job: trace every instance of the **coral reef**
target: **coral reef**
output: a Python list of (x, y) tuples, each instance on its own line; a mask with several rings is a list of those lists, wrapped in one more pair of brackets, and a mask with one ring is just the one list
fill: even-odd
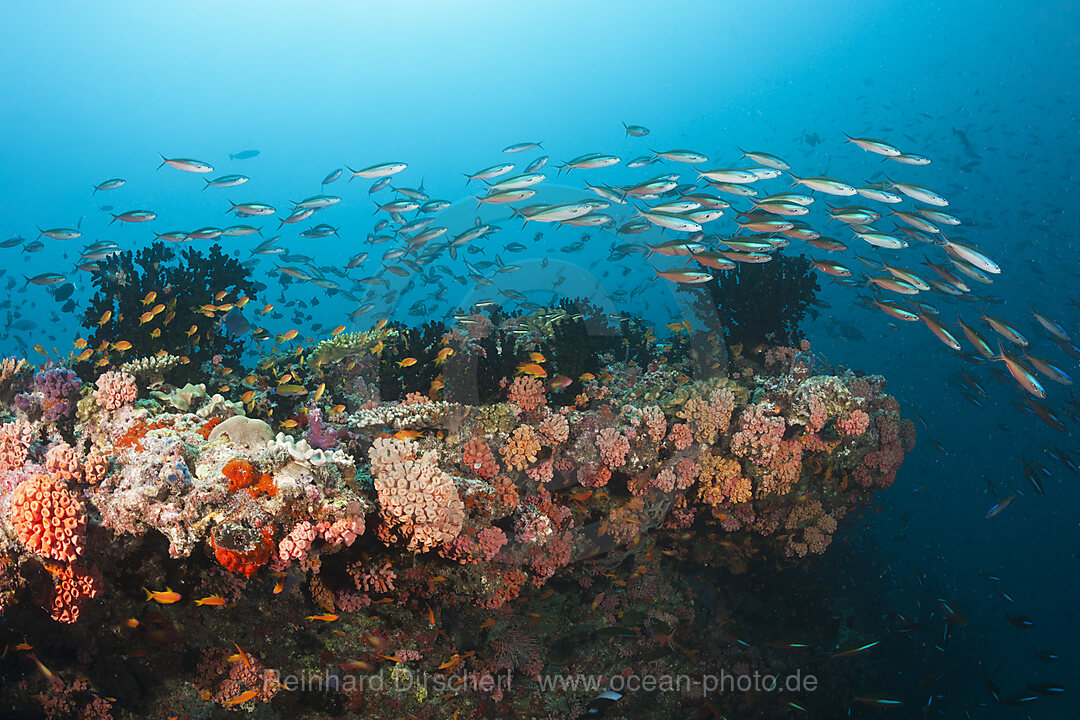
[[(36, 638), (62, 628), (88, 656), (125, 647), (124, 679), (44, 645), (37, 656), (50, 676), (28, 663), (4, 699), (20, 708), (88, 715), (109, 706), (118, 718), (163, 713), (205, 717), (260, 707), (297, 715), (310, 695), (282, 691), (286, 678), (309, 672), (334, 678), (507, 676), (512, 683), (437, 694), (336, 687), (332, 708), (377, 717), (582, 716), (594, 693), (537, 694), (534, 679), (547, 668), (604, 675), (655, 670), (659, 660), (691, 666), (736, 660), (741, 649), (710, 630), (689, 654), (676, 649), (695, 641), (670, 628), (708, 612), (711, 629), (723, 597), (712, 576), (700, 576), (709, 593), (695, 599), (683, 576), (706, 572), (752, 573), (808, 565), (840, 532), (854, 532), (856, 511), (892, 482), (915, 436), (881, 378), (806, 366), (793, 348), (746, 355), (719, 345), (691, 355), (679, 342), (660, 347), (636, 320), (585, 343), (580, 334), (596, 317), (562, 308), (528, 316), (480, 315), (452, 330), (387, 326), (263, 360), (249, 388), (215, 402), (200, 385), (168, 383), (181, 364), (164, 371), (109, 370), (81, 383), (63, 367), (42, 370), (40, 383), (24, 373), (17, 389), (37, 399), (20, 410), (12, 398), (0, 433), (0, 618)], [(399, 362), (426, 353), (450, 392), (443, 400)], [(723, 367), (695, 375), (703, 354), (728, 358)], [(77, 412), (45, 413), (43, 399), (77, 404)], [(285, 368), (296, 378), (286, 393), (268, 379)], [(484, 385), (467, 403), (467, 372)], [(683, 702), (672, 694), (657, 717)]]

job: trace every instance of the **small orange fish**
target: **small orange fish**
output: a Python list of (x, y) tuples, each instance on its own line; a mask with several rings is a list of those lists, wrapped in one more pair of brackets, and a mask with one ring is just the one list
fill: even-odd
[(95, 367), (102, 367), (106, 366), (110, 364), (109, 360), (106, 358), (101, 358), (95, 363)]
[(243, 296), (235, 302), (234, 306), (238, 308), (242, 308), (246, 306), (250, 301), (252, 299), (246, 296)]
[(195, 606), (201, 606), (205, 605), (212, 606), (223, 606), (227, 604), (227, 601), (219, 595), (215, 594), (195, 601)]
[(412, 357), (407, 357), (397, 363), (398, 367), (409, 367), (414, 365), (417, 363), (417, 359)]
[(28, 651), (33, 649), (33, 646), (25, 642), (23, 642), (14, 646), (15, 649), (21, 651)]
[(330, 415), (336, 415), (344, 412), (346, 409), (345, 405), (339, 404), (332, 407), (330, 411)]
[(336, 327), (331, 331), (331, 337), (335, 337), (340, 334), (345, 330), (345, 325), (340, 325)]
[(244, 403), (250, 403), (255, 395), (255, 390), (247, 390), (241, 397), (241, 401)]
[(274, 586), (273, 590), (273, 594), (280, 594), (284, 590), (285, 582), (284, 578), (277, 580)]
[(171, 604), (180, 600), (182, 596), (167, 587), (165, 591), (151, 591), (144, 587), (147, 596), (146, 601), (153, 600), (161, 604)]
[(249, 689), (239, 695), (224, 702), (223, 705), (227, 707), (232, 706), (246, 702), (252, 699), (257, 695), (257, 691), (253, 689)]
[(242, 660), (247, 668), (251, 669), (252, 665), (249, 657), (234, 641), (234, 645), (237, 649), (240, 660)]
[(490, 618), (479, 625), (479, 629), (485, 629), (494, 626), (496, 623), (495, 619)]
[(285, 421), (281, 423), (282, 427), (289, 429), (293, 429), (294, 428), (299, 427), (299, 423), (294, 419), (290, 418)]
[(160, 328), (156, 328), (151, 331), (150, 335), (152, 338), (156, 338), (160, 336), (161, 334), (161, 330)]
[(312, 402), (316, 403), (320, 400), (325, 390), (325, 382), (319, 385), (316, 389), (313, 395)]
[(34, 344), (34, 350), (40, 354), (47, 355), (48, 351), (40, 344)]
[(84, 362), (88, 360), (93, 354), (93, 348), (87, 348), (82, 351), (76, 359), (80, 362)]
[(150, 321), (154, 316), (152, 312), (147, 311), (143, 313), (140, 317), (140, 325)]
[(541, 364), (547, 361), (542, 353), (538, 352), (532, 352), (528, 354), (530, 359), (533, 363)]
[(149, 291), (142, 301), (142, 305), (148, 305), (156, 299), (157, 295), (155, 291)]
[(369, 672), (375, 669), (375, 666), (369, 663), (362, 661), (350, 661), (350, 662), (338, 664), (342, 670), (347, 672), (352, 671), (360, 671)]
[(125, 625), (129, 628), (133, 629), (138, 627), (140, 623), (137, 618), (130, 618), (125, 621)]
[(196, 325), (192, 325), (186, 333), (187, 336), (190, 337), (195, 334), (198, 330), (198, 326)]
[(129, 341), (123, 340), (112, 344), (113, 349), (123, 352), (132, 349), (132, 345)]
[(298, 336), (298, 330), (292, 329), (285, 333), (281, 336), (283, 342), (292, 340)]
[(215, 302), (219, 302), (227, 295), (227, 291), (223, 290), (218, 292), (214, 295)]
[(379, 320), (376, 324), (374, 328), (375, 331), (379, 331), (386, 327), (389, 322), (389, 318), (384, 318)]
[(401, 658), (396, 656), (390, 655), (384, 655), (380, 654), (379, 657), (385, 660), (401, 663), (406, 661)]
[(107, 309), (101, 316), (98, 322), (97, 321), (98, 326), (102, 326), (107, 323), (112, 317), (112, 311)]
[(538, 364), (534, 363), (522, 363), (518, 365), (517, 374), (524, 374), (535, 378), (538, 377), (547, 377), (547, 373), (545, 369)]
[(270, 313), (274, 310), (274, 305), (270, 304), (266, 304), (259, 313), (263, 315)]
[(87, 340), (84, 338), (78, 338), (74, 343), (74, 348), (79, 349), (87, 347)]
[(339, 617), (339, 615), (330, 613), (325, 613), (327, 614), (308, 616), (306, 619), (309, 621), (316, 621), (331, 622), (336, 621)]
[(454, 354), (454, 349), (447, 347), (440, 350), (435, 359), (436, 364), (441, 364), (445, 362), (447, 358), (448, 358)]
[(150, 312), (155, 316), (159, 314), (165, 310), (165, 305), (159, 303), (152, 308)]
[(445, 387), (444, 383), (440, 378), (436, 378), (431, 383), (429, 392), (435, 392), (444, 388)]
[(578, 377), (581, 382), (589, 382), (595, 380), (596, 376), (591, 373), (587, 372)]
[(393, 435), (394, 438), (400, 440), (407, 440), (422, 438), (422, 433), (414, 430), (401, 430)]

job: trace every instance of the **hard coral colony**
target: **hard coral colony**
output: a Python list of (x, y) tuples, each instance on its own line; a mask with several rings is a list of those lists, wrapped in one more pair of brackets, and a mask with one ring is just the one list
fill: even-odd
[[(40, 624), (39, 612), (70, 626), (89, 656), (110, 641), (92, 628), (119, 626), (136, 674), (174, 680), (174, 706), (235, 708), (300, 702), (265, 682), (265, 668), (299, 672), (291, 647), (297, 624), (319, 648), (319, 662), (353, 672), (501, 673), (515, 678), (513, 685), (476, 690), (465, 701), (467, 707), (536, 707), (527, 688), (544, 664), (575, 666), (558, 641), (577, 626), (600, 629), (628, 623), (622, 667), (645, 667), (650, 623), (692, 616), (687, 590), (676, 584), (673, 563), (697, 563), (745, 573), (766, 558), (790, 563), (825, 551), (843, 519), (892, 482), (915, 433), (878, 377), (805, 373), (793, 349), (773, 354), (770, 367), (719, 346), (729, 372), (690, 379), (688, 353), (676, 346), (663, 358), (647, 346), (621, 363), (599, 349), (584, 358), (539, 329), (517, 344), (505, 332), (538, 319), (492, 315), (492, 323), (445, 332), (446, 396), (455, 396), (454, 373), (463, 368), (505, 372), (488, 401), (451, 403), (393, 385), (381, 387), (378, 373), (401, 353), (394, 345), (408, 330), (392, 325), (342, 343), (317, 345), (296, 356), (269, 358), (262, 377), (287, 371), (302, 388), (323, 387), (319, 396), (277, 396), (264, 384), (243, 404), (154, 380), (154, 392), (134, 375), (113, 369), (81, 382), (68, 370), (52, 369), (11, 380), (27, 402), (12, 404), (0, 432), (0, 539), (6, 571), (0, 589), (0, 610), (8, 623)], [(431, 697), (343, 689), (344, 705), (358, 711), (383, 702), (397, 716), (435, 717)], [(588, 377), (571, 393), (550, 392), (539, 378), (512, 372), (542, 347), (550, 376), (559, 372), (563, 353)], [(152, 663), (156, 644), (199, 651), (204, 668), (189, 678), (187, 668)], [(79, 693), (67, 673), (45, 695), (99, 706), (110, 693)], [(275, 432), (289, 418), (295, 435)], [(140, 588), (157, 601), (145, 608)], [(596, 649), (589, 662), (609, 663)], [(232, 662), (232, 644), (244, 647)]]

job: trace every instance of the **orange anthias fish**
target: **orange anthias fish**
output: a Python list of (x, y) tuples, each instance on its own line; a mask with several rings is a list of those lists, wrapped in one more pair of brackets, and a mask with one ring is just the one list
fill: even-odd
[(336, 327), (331, 331), (332, 338), (340, 334), (345, 330), (345, 325), (340, 325)]
[(223, 606), (227, 604), (227, 601), (219, 595), (212, 595), (195, 601), (195, 606), (201, 606), (205, 605), (212, 606)]
[(530, 352), (529, 355), (530, 360), (535, 363), (539, 364), (543, 363), (547, 360), (542, 353), (538, 352)]
[(254, 698), (258, 694), (256, 690), (250, 689), (237, 696), (228, 700), (223, 703), (224, 706), (231, 706), (243, 703)]
[(84, 362), (90, 358), (93, 354), (93, 348), (86, 348), (78, 355), (76, 359), (80, 362)]
[(417, 359), (412, 357), (407, 357), (397, 363), (399, 367), (411, 367), (417, 363)]
[(126, 340), (122, 340), (113, 344), (113, 349), (118, 350), (124, 352), (132, 348), (132, 344)]
[(407, 440), (422, 438), (422, 433), (415, 430), (401, 430), (393, 435), (394, 438), (400, 440)]
[(112, 317), (112, 311), (107, 309), (101, 316), (97, 324), (101, 326), (109, 322)]
[(144, 305), (148, 305), (156, 300), (157, 294), (155, 291), (151, 291), (143, 298), (142, 303)]
[(339, 617), (339, 615), (330, 613), (325, 613), (327, 614), (308, 616), (306, 619), (310, 621), (316, 621), (331, 622), (336, 621)]
[(440, 350), (435, 359), (436, 364), (441, 364), (445, 362), (447, 358), (448, 358), (454, 354), (454, 349), (446, 347)]
[(167, 587), (165, 591), (151, 591), (144, 587), (143, 588), (147, 595), (146, 601), (153, 600), (162, 604), (171, 604), (181, 600), (181, 595), (173, 591)]
[(547, 373), (545, 369), (538, 364), (534, 363), (520, 363), (517, 369), (517, 374), (521, 374), (528, 375), (535, 378), (538, 377), (547, 377)]
[(292, 329), (282, 335), (282, 341), (288, 341), (292, 340), (298, 336), (298, 330)]
[(74, 343), (74, 347), (77, 349), (81, 349), (87, 347), (87, 340), (84, 338), (78, 338)]

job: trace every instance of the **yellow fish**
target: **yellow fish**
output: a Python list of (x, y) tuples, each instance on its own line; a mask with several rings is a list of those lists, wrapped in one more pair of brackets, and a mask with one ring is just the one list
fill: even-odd
[(330, 413), (332, 415), (336, 415), (344, 412), (346, 408), (344, 404), (338, 404), (331, 408)]
[(123, 352), (132, 349), (132, 344), (125, 340), (113, 343), (112, 347), (116, 350)]
[(152, 320), (154, 316), (152, 312), (147, 311), (143, 313), (140, 317), (140, 325)]
[(88, 360), (93, 354), (93, 348), (86, 348), (76, 359), (80, 362), (84, 362)]
[(415, 365), (417, 362), (417, 358), (408, 357), (396, 363), (400, 367), (409, 367)]
[(186, 333), (187, 336), (190, 337), (195, 334), (198, 330), (198, 326), (196, 325), (192, 325)]
[(345, 330), (345, 325), (340, 325), (336, 327), (331, 331), (331, 337), (335, 337), (340, 334)]
[(153, 338), (158, 338), (161, 334), (161, 330), (160, 328), (156, 328), (151, 331), (150, 336)]
[(298, 336), (298, 330), (292, 329), (282, 335), (282, 341), (288, 341), (292, 340)]
[(277, 385), (275, 393), (284, 397), (290, 397), (301, 396), (307, 394), (307, 390), (302, 386), (295, 384), (286, 384)]
[(165, 305), (160, 303), (151, 308), (151, 313), (156, 316), (165, 310)]
[(440, 350), (435, 359), (436, 364), (442, 364), (446, 359), (454, 354), (454, 350), (448, 347)]
[(74, 348), (79, 349), (87, 347), (87, 340), (83, 338), (78, 338), (74, 343)]
[(529, 355), (530, 360), (534, 363), (541, 364), (547, 361), (542, 353), (538, 352), (531, 352)]
[(107, 323), (111, 319), (112, 315), (112, 311), (107, 309), (101, 316), (97, 324), (100, 326), (102, 326)]
[(148, 305), (156, 299), (157, 295), (155, 291), (149, 291), (142, 301), (142, 305)]

